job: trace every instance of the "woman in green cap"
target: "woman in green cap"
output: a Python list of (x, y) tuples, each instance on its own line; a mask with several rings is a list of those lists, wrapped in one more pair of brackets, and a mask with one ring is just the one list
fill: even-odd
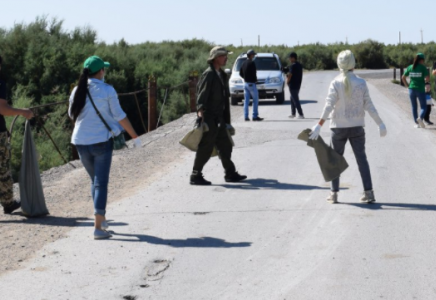
[[(107, 230), (108, 224), (105, 217), (106, 210), (109, 176), (112, 158), (113, 146), (112, 133), (117, 137), (124, 129), (133, 138), (135, 147), (139, 147), (141, 144), (138, 136), (120, 105), (116, 91), (112, 86), (104, 83), (104, 77), (106, 69), (111, 65), (96, 56), (91, 56), (85, 61), (83, 70), (79, 79), (78, 85), (72, 92), (69, 102), (69, 116), (75, 123), (74, 129), (71, 141), (77, 148), (81, 162), (89, 175), (91, 179), (91, 191), (94, 202), (95, 222), (94, 239), (105, 239), (111, 236)], [(93, 101), (100, 114), (111, 129), (111, 133), (97, 113), (92, 103)]]
[[(405, 86), (409, 88), (409, 95), (412, 107), (412, 112), (414, 120), (416, 124), (415, 127), (418, 128), (425, 128), (424, 120), (426, 112), (427, 107), (425, 89), (425, 85), (429, 80), (429, 73), (428, 69), (424, 66), (425, 61), (425, 57), (423, 53), (419, 53), (415, 56), (413, 64), (408, 67), (402, 77), (403, 82)], [(420, 104), (421, 110), (419, 118), (417, 112), (417, 98)], [(409, 84), (406, 77), (410, 77), (410, 84)]]

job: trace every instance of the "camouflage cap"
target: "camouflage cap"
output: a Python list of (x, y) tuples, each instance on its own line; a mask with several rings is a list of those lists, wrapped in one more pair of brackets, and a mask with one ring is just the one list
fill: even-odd
[(225, 49), (224, 47), (220, 46), (216, 46), (210, 51), (210, 55), (207, 61), (208, 63), (212, 63), (213, 60), (218, 57), (224, 55), (232, 54), (234, 52), (231, 52)]

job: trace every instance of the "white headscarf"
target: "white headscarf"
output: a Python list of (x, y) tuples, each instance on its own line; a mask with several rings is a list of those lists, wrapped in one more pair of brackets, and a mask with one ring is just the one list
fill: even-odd
[(343, 82), (345, 87), (345, 91), (347, 95), (351, 96), (351, 87), (349, 79), (349, 71), (353, 70), (355, 67), (356, 62), (355, 59), (354, 55), (350, 50), (347, 50), (340, 52), (337, 58), (337, 63), (342, 75), (343, 75)]

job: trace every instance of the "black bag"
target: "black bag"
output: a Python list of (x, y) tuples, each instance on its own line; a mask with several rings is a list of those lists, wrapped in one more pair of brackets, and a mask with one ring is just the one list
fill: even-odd
[(106, 127), (112, 135), (113, 145), (113, 149), (116, 150), (120, 150), (127, 147), (124, 136), (123, 132), (122, 132), (117, 136), (115, 136), (115, 134), (107, 123), (101, 115), (94, 102), (88, 89), (87, 92), (87, 93), (95, 110), (97, 114), (105, 125)]

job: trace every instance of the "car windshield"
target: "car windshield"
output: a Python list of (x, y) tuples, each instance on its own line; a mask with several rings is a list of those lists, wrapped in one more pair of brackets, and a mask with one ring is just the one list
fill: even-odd
[[(273, 70), (275, 71), (280, 70), (278, 62), (276, 58), (274, 57), (256, 57), (254, 61), (257, 69), (257, 71), (269, 71)], [(236, 69), (234, 70), (239, 72), (241, 68), (243, 63), (248, 59), (246, 58), (242, 58), (237, 61), (235, 68)]]

